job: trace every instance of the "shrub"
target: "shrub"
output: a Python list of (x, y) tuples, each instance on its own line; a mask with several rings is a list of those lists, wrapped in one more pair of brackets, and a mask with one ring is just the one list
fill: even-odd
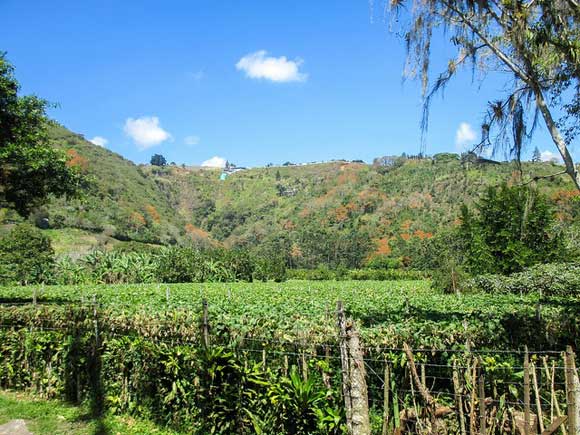
[(290, 279), (320, 281), (333, 280), (337, 279), (336, 273), (326, 267), (321, 266), (314, 269), (292, 269), (288, 271), (288, 276)]
[(538, 265), (529, 268), (524, 271), (507, 276), (495, 275), (488, 274), (475, 277), (469, 281), (469, 287), (490, 293), (516, 293), (525, 294), (531, 292), (539, 292), (545, 296), (576, 296), (580, 295), (580, 263), (555, 263)]
[(265, 282), (271, 280), (278, 282), (284, 282), (287, 278), (287, 273), (284, 258), (280, 257), (273, 257), (269, 258), (261, 256), (255, 258), (255, 265), (253, 279)]
[(431, 276), (431, 287), (432, 289), (446, 293), (459, 293), (465, 290), (467, 284), (466, 281), (469, 276), (461, 266), (453, 263), (452, 260), (444, 263), (441, 267), (432, 271)]
[(15, 227), (6, 235), (0, 241), (0, 281), (5, 284), (28, 284), (45, 282), (49, 280), (54, 263), (54, 253), (49, 238), (44, 235), (42, 231), (28, 224), (20, 224)]
[(422, 272), (413, 270), (395, 269), (382, 270), (370, 269), (358, 269), (349, 271), (347, 279), (356, 280), (375, 280), (379, 281), (396, 280), (414, 280), (423, 279), (426, 275)]
[(402, 263), (401, 258), (396, 258), (385, 255), (376, 255), (369, 259), (366, 264), (366, 267), (370, 269), (397, 269), (402, 267)]
[(204, 281), (204, 269), (203, 260), (198, 250), (191, 248), (166, 248), (161, 251), (156, 276), (159, 281), (168, 283), (199, 282)]

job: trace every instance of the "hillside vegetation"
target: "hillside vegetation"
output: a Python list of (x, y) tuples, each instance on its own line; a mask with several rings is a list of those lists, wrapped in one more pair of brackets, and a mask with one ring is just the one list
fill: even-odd
[[(197, 244), (247, 248), (265, 253), (282, 253), (290, 267), (314, 267), (322, 264), (332, 267), (357, 267), (374, 254), (390, 254), (394, 248), (431, 238), (437, 232), (458, 224), (460, 204), (474, 202), (488, 185), (498, 185), (503, 181), (517, 182), (519, 174), (514, 163), (471, 162), (453, 154), (441, 154), (422, 159), (384, 158), (374, 165), (337, 161), (319, 164), (258, 168), (233, 173), (225, 180), (220, 180), (221, 171), (172, 165), (161, 167), (135, 164), (104, 148), (96, 146), (62, 127), (55, 125), (51, 130), (52, 143), (72, 156), (69, 164), (78, 165), (91, 181), (82, 198), (77, 200), (57, 199), (35, 214), (33, 219), (48, 226), (61, 254), (130, 241), (154, 244), (185, 244), (192, 241)], [(558, 206), (558, 221), (567, 226), (578, 218), (577, 194), (566, 177), (562, 175), (537, 181), (538, 186)], [(522, 163), (523, 176), (555, 174), (560, 168), (551, 163)], [(88, 242), (80, 247), (66, 240), (77, 240), (81, 230)], [(74, 238), (67, 235), (73, 228), (77, 233)]]

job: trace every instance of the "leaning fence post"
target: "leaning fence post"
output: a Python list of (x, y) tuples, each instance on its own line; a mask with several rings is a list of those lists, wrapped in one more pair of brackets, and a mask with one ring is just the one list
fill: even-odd
[(206, 299), (203, 299), (203, 325), (202, 323), (203, 329), (203, 340), (205, 347), (209, 346), (209, 333), (208, 312), (208, 304)]
[(365, 365), (360, 347), (359, 336), (351, 320), (347, 323), (344, 314), (343, 302), (337, 301), (337, 321), (339, 328), (340, 339), (341, 359), (343, 379), (343, 389), (348, 433), (354, 435), (370, 435), (370, 422), (368, 404), (368, 393), (365, 376), (366, 376)]
[(565, 356), (565, 367), (567, 398), (568, 430), (570, 435), (580, 435), (580, 416), (578, 415), (579, 411), (580, 391), (580, 385), (575, 365), (575, 355), (571, 347), (568, 345)]
[(543, 414), (541, 404), (541, 399), (540, 392), (537, 379), (536, 367), (534, 363), (531, 364), (532, 383), (534, 390), (535, 399), (538, 418), (539, 425), (540, 429), (540, 433), (544, 433), (545, 426), (543, 420)]

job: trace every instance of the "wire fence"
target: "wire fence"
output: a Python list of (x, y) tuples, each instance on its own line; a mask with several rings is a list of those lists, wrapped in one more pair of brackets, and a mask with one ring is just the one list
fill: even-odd
[[(327, 388), (340, 389), (348, 409), (349, 393), (345, 392), (359, 382), (351, 372), (362, 372), (364, 397), (367, 404), (366, 413), (382, 421), (380, 433), (426, 434), (430, 433), (489, 434), (502, 433), (579, 435), (580, 388), (575, 356), (571, 348), (563, 350), (493, 349), (473, 349), (467, 344), (461, 348), (427, 348), (391, 347), (358, 342), (355, 349), (348, 346), (356, 331), (354, 322), (347, 331), (337, 328), (336, 334), (327, 336), (322, 342), (310, 343), (308, 337), (293, 341), (269, 336), (228, 336), (229, 343), (224, 341), (224, 335), (213, 333), (206, 303), (200, 313), (199, 334), (192, 336), (143, 337), (135, 332), (102, 328), (107, 319), (99, 318), (98, 311), (106, 306), (84, 299), (80, 304), (60, 303), (73, 309), (84, 307), (88, 314), (84, 321), (94, 322), (92, 333), (102, 347), (111, 340), (144, 338), (155, 344), (197, 347), (201, 346), (228, 345), (247, 363), (255, 363), (286, 376), (293, 365), (305, 379), (315, 376)], [(78, 324), (46, 325), (3, 322), (0, 326), (3, 331), (71, 334)], [(36, 306), (42, 302), (33, 301), (0, 302), (0, 308)], [(337, 309), (336, 323), (340, 325), (341, 309)], [(351, 408), (350, 420), (357, 420), (356, 416)]]

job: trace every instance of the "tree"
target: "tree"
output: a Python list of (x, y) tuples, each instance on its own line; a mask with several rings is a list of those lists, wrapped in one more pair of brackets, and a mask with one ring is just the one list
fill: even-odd
[[(421, 76), (425, 98), (423, 124), (425, 130), (428, 120), (428, 109), (432, 96), (445, 87), (462, 65), (469, 64), (485, 73), (494, 72), (509, 72), (511, 89), (505, 97), (490, 104), (482, 128), (482, 141), (479, 147), (504, 147), (519, 161), (522, 151), (536, 124), (537, 115), (541, 116), (565, 164), (565, 172), (580, 190), (580, 175), (570, 153), (569, 146), (580, 130), (580, 21), (580, 3), (576, 0), (393, 0), (396, 13), (407, 3), (413, 3), (408, 8), (411, 12), (406, 39), (408, 50), (408, 74)], [(457, 52), (456, 56), (448, 62), (448, 68), (429, 86), (429, 73), (431, 41), (436, 28), (444, 28)], [(553, 116), (560, 108), (563, 115), (558, 119)], [(492, 142), (490, 135), (492, 131), (498, 133)]]
[(47, 132), (49, 121), (46, 115), (47, 102), (34, 96), (18, 96), (19, 85), (14, 76), (14, 68), (6, 59), (4, 53), (0, 53), (0, 206), (15, 209), (21, 216), (27, 216), (34, 207), (44, 202), (51, 195), (77, 195), (82, 178), (77, 168), (67, 164), (67, 155), (52, 147), (49, 142)]
[(150, 164), (154, 166), (157, 166), (162, 167), (167, 165), (167, 162), (164, 156), (160, 154), (155, 154), (151, 157), (150, 162)]
[(465, 250), (465, 266), (473, 273), (510, 273), (520, 271), (524, 268), (539, 263), (550, 262), (562, 257), (563, 245), (561, 235), (552, 231), (555, 221), (553, 210), (545, 197), (527, 186), (517, 186), (509, 187), (505, 184), (498, 187), (489, 187), (477, 206), (475, 213), (463, 205), (462, 210), (462, 223), (458, 233)]
[(54, 252), (51, 246), (50, 240), (38, 229), (28, 224), (22, 224), (17, 226), (0, 240), (0, 282), (7, 284), (17, 283), (22, 284), (27, 284), (45, 282), (50, 278), (50, 273), (54, 264)]
[(532, 157), (531, 161), (536, 163), (541, 162), (541, 154), (538, 148), (539, 147), (535, 147)]

